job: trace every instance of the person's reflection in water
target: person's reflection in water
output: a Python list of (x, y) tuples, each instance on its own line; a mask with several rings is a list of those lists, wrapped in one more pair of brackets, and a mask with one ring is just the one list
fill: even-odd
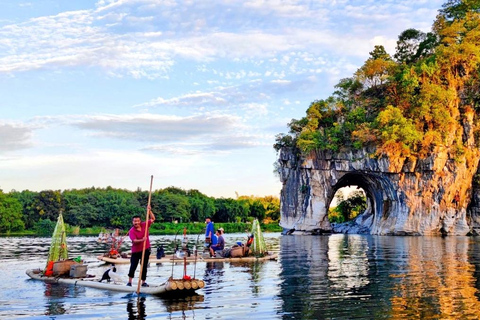
[(205, 283), (205, 287), (204, 289), (206, 294), (209, 294), (218, 286), (212, 285), (223, 282), (222, 278), (224, 274), (224, 262), (207, 262), (206, 265), (205, 273), (203, 279)]
[(136, 320), (143, 320), (146, 318), (145, 307), (145, 302), (146, 298), (144, 297), (138, 297), (140, 298), (135, 298), (128, 301), (127, 305), (128, 319), (131, 320), (135, 319)]

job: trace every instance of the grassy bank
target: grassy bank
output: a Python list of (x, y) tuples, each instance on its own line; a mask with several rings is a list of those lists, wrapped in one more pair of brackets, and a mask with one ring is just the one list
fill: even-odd
[[(205, 223), (182, 223), (160, 222), (155, 222), (150, 229), (150, 235), (169, 235), (182, 234), (185, 227), (187, 228), (187, 234), (200, 234), (205, 232)], [(223, 228), (226, 233), (246, 233), (250, 232), (252, 227), (251, 223), (215, 223), (215, 229)], [(85, 236), (96, 236), (105, 231), (105, 229), (100, 227), (84, 228), (66, 226), (67, 236), (74, 236), (78, 235)], [(263, 232), (281, 232), (282, 228), (277, 223), (261, 224), (261, 228)], [(28, 231), (4, 234), (0, 234), (0, 236), (50, 236), (50, 234), (44, 234), (40, 235), (30, 230)], [(128, 230), (121, 230), (121, 233), (125, 234)]]
[[(205, 232), (205, 223), (156, 223), (152, 225), (150, 230), (150, 234), (155, 235), (173, 235), (177, 233), (179, 234), (183, 233), (184, 228), (187, 228), (187, 234), (199, 234)], [(224, 229), (225, 233), (249, 233), (252, 227), (251, 223), (215, 223), (215, 229), (222, 228)], [(281, 232), (282, 228), (276, 223), (262, 225), (262, 232)]]

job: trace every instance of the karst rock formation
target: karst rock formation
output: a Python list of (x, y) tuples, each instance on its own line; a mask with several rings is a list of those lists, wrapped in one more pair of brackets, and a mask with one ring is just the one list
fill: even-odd
[[(372, 151), (363, 149), (337, 153), (314, 151), (307, 156), (302, 156), (291, 148), (284, 148), (279, 152), (278, 167), (280, 179), (283, 185), (281, 192), (281, 225), (286, 233), (292, 232), (303, 233), (326, 233), (330, 232), (349, 233), (359, 233), (379, 235), (464, 235), (480, 233), (480, 189), (474, 178), (480, 174), (478, 168), (480, 151), (476, 149), (470, 159), (453, 159), (448, 150), (439, 150), (426, 159), (393, 159), (371, 157)], [(328, 220), (328, 208), (337, 190), (347, 186), (357, 186), (365, 191), (367, 198), (367, 209), (354, 220), (343, 224), (331, 224)], [(465, 139), (474, 146), (472, 133)], [(470, 123), (464, 123), (464, 132), (469, 132)]]
[[(274, 147), (278, 154), (277, 170), (282, 183), (280, 213), (280, 224), (285, 233), (360, 233), (378, 235), (480, 235), (480, 2), (459, 0), (446, 2), (439, 11), (431, 31), (427, 33), (414, 29), (407, 29), (399, 35), (395, 54), (391, 57), (383, 46), (377, 45), (363, 65), (351, 77), (341, 79), (330, 97), (312, 102), (303, 118), (289, 122), (289, 134), (278, 134)], [(337, 190), (347, 186), (356, 186), (366, 191), (367, 209), (350, 221), (335, 224), (329, 222), (328, 211)]]

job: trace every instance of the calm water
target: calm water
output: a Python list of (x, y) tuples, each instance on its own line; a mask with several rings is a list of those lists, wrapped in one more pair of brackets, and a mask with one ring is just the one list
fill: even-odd
[[(50, 238), (0, 237), (0, 268), (1, 272), (0, 293), (0, 318), (7, 319), (248, 319), (480, 319), (480, 237), (383, 237), (356, 235), (307, 236), (282, 236), (278, 234), (265, 234), (267, 243), (272, 250), (279, 252), (279, 260), (260, 263), (199, 263), (187, 266), (187, 274), (204, 279), (206, 286), (195, 296), (182, 299), (168, 299), (151, 296), (141, 296), (66, 285), (52, 285), (28, 279), (24, 270), (44, 266), (50, 242)], [(101, 275), (107, 266), (98, 263), (95, 257), (106, 250), (105, 244), (98, 244), (96, 237), (74, 237), (68, 239), (70, 257), (80, 256), (89, 263), (89, 273)], [(183, 266), (151, 265), (148, 272), (148, 283), (159, 283), (172, 275), (179, 278), (183, 273)], [(170, 236), (151, 236), (152, 243), (168, 245), (174, 238)], [(241, 233), (225, 237), (228, 245), (244, 238)], [(120, 276), (127, 280), (128, 264), (117, 267)]]

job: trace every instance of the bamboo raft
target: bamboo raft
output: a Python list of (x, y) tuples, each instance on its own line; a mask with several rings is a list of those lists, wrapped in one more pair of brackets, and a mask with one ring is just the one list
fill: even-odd
[[(197, 256), (196, 262), (249, 262), (260, 261), (277, 260), (279, 254), (275, 253), (269, 253), (263, 256), (229, 257), (226, 258), (222, 257), (209, 257)], [(184, 263), (183, 258), (171, 257), (173, 256), (168, 256), (158, 259), (152, 256), (149, 260), (149, 263)], [(112, 264), (129, 264), (131, 259), (127, 258), (113, 258), (106, 256), (97, 256), (97, 259), (104, 262)], [(191, 256), (186, 258), (186, 263), (191, 263), (195, 262), (195, 256)]]
[[(26, 273), (30, 278), (48, 283), (56, 283), (87, 287), (107, 290), (121, 292), (129, 292), (133, 293), (137, 292), (136, 286), (127, 286), (124, 284), (118, 284), (102, 282), (99, 282), (99, 279), (93, 276), (89, 276), (80, 278), (64, 277), (45, 276), (42, 270), (38, 269), (31, 269), (26, 271)], [(205, 284), (203, 280), (197, 279), (174, 279), (170, 278), (165, 282), (159, 285), (152, 285), (149, 287), (140, 287), (140, 293), (144, 294), (148, 294), (166, 296), (170, 295), (174, 296), (183, 295), (192, 295), (196, 290), (204, 288)]]

